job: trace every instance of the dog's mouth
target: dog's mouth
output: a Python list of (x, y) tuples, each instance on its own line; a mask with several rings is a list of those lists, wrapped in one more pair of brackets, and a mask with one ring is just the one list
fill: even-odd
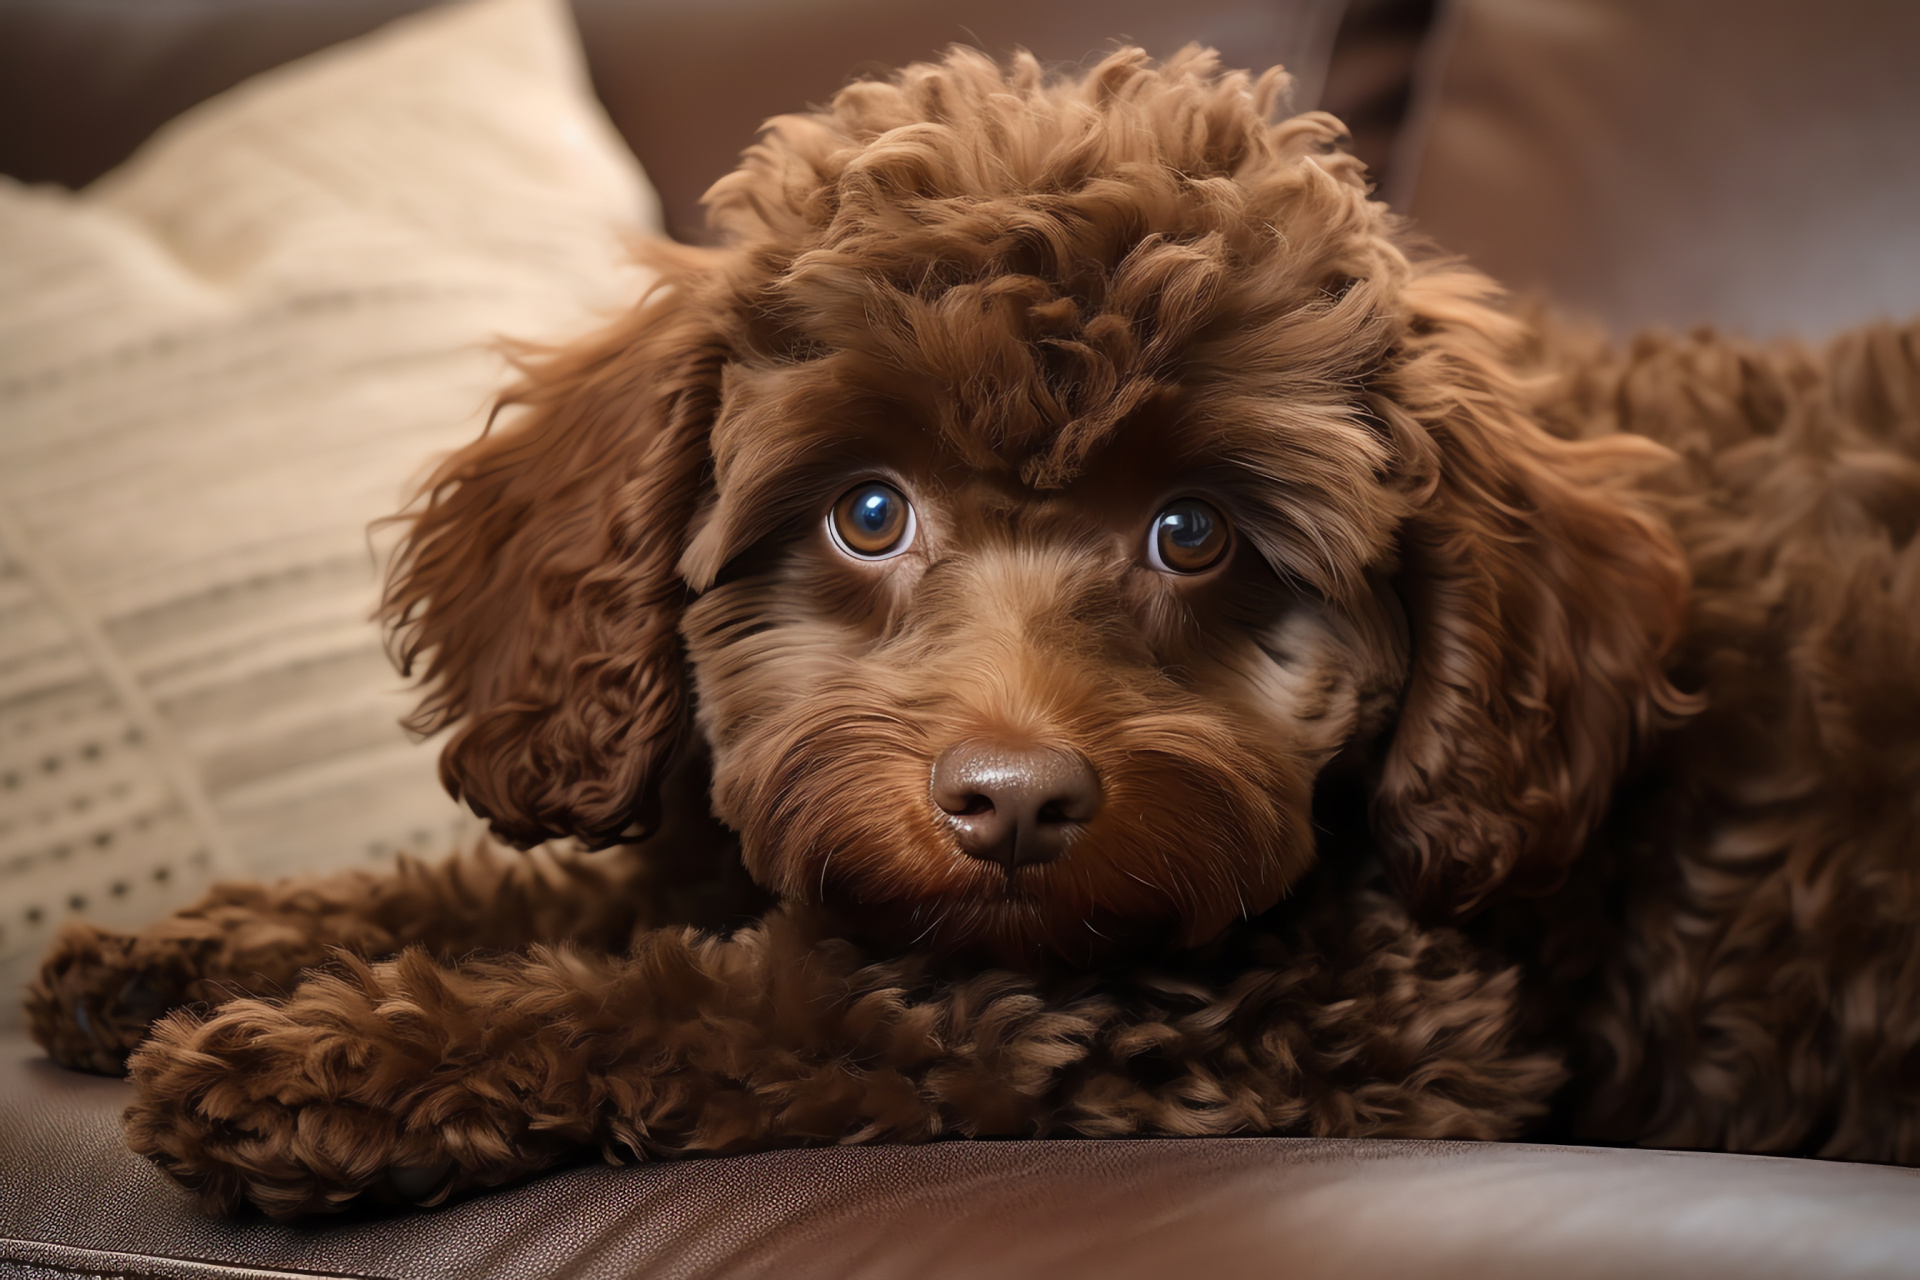
[(999, 899), (1009, 903), (1022, 902), (1036, 902), (1046, 894), (1047, 863), (1003, 867), (997, 887)]

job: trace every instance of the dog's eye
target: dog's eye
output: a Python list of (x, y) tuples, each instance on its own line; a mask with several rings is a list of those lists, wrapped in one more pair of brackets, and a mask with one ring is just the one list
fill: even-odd
[(1197, 499), (1187, 498), (1172, 503), (1157, 515), (1151, 528), (1148, 541), (1148, 560), (1155, 569), (1176, 574), (1196, 574), (1211, 568), (1221, 560), (1228, 546), (1229, 530), (1225, 519), (1213, 506)]
[(857, 487), (841, 497), (829, 515), (828, 526), (834, 541), (846, 553), (860, 559), (874, 560), (890, 558), (903, 552), (911, 545), (915, 531), (914, 513), (906, 498), (892, 486), (878, 482), (868, 482)]

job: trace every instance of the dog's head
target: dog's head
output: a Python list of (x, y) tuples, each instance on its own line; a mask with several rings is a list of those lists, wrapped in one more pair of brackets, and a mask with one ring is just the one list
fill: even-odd
[(1408, 895), (1455, 911), (1557, 878), (1594, 822), (1626, 754), (1665, 696), (1659, 659), (1679, 623), (1685, 572), (1670, 538), (1633, 503), (1626, 478), (1647, 459), (1629, 444), (1567, 444), (1529, 423), (1505, 361), (1519, 330), (1489, 304), (1490, 285), (1457, 265), (1411, 261), (1327, 115), (1272, 119), (1285, 77), (1223, 74), (1197, 50), (1159, 66), (1127, 50), (1071, 82), (964, 53), (844, 90), (824, 113), (782, 118), (708, 198), (722, 248), (657, 250), (662, 286), (596, 340), (532, 365), (513, 421), (449, 460), (416, 515), (385, 606), (405, 661), (425, 665), (421, 730), (456, 723), (442, 775), (510, 841), (630, 839), (646, 826), (651, 786), (695, 734), (711, 749), (713, 802), (761, 883), (893, 941), (1085, 960), (1117, 941), (1197, 942), (1276, 902), (1314, 857), (1313, 794), (1330, 768), (1355, 769), (1371, 789), (1373, 835)]

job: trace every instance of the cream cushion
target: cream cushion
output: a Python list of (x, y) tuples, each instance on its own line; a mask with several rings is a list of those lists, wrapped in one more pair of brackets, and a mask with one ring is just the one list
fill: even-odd
[(500, 335), (561, 341), (634, 299), (646, 282), (628, 262), (627, 241), (658, 230), (658, 205), (639, 168), (594, 102), (563, 0), (482, 0), (423, 14), (253, 80), (174, 121), (120, 169), (80, 193), (0, 182), (0, 982), (16, 991), (65, 914), (125, 927), (153, 917), (223, 875), (272, 876), (388, 859), (401, 848), (436, 854), (478, 829), (437, 784), (434, 744), (412, 743), (396, 723), (411, 704), (371, 622), (384, 539), (368, 523), (396, 510), (436, 456), (476, 435), (506, 366), (490, 344)]

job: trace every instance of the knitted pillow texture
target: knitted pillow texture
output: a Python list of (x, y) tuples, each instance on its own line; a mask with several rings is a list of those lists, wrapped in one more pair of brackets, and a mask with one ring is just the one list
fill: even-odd
[[(658, 201), (593, 98), (564, 0), (485, 0), (430, 11), (249, 81), (173, 121), (120, 168), (79, 193), (0, 181), (0, 986), (17, 992), (63, 917), (76, 912), (104, 926), (135, 927), (227, 876), (265, 877), (386, 861), (402, 848), (433, 856), (479, 831), (438, 785), (435, 744), (410, 741), (397, 722), (411, 704), (370, 619), (391, 538), (368, 524), (399, 509), (435, 458), (480, 432), (490, 396), (508, 374), (495, 339), (565, 340), (634, 300), (646, 284), (626, 245), (659, 229)], [(0, 999), (0, 1026), (19, 1019), (17, 999)]]

